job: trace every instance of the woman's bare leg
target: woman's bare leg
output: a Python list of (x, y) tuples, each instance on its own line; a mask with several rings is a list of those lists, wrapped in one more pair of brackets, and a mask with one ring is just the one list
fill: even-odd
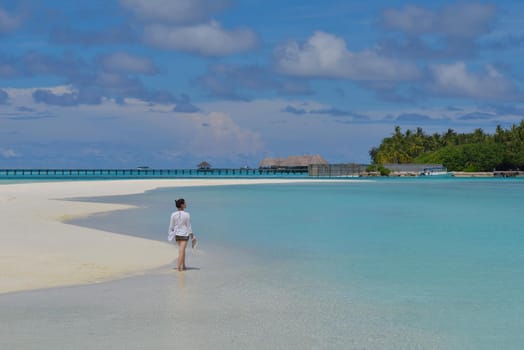
[(185, 252), (187, 244), (187, 241), (178, 241), (179, 250), (178, 259), (178, 266), (177, 266), (179, 271), (185, 270)]

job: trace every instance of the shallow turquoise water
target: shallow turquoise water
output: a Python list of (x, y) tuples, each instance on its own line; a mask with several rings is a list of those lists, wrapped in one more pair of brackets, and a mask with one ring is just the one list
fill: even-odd
[[(172, 189), (160, 189), (140, 195), (104, 198), (104, 201), (132, 203), (140, 208), (75, 221), (74, 223), (164, 240), (174, 198), (186, 197), (194, 228), (204, 247), (219, 242), (251, 253), (279, 266), (278, 283), (296, 284), (304, 293), (324, 295), (327, 291), (337, 300), (348, 298), (383, 309), (396, 323), (436, 334), (454, 348), (491, 349), (495, 348), (514, 349), (523, 347), (524, 282), (522, 276), (524, 265), (524, 238), (521, 221), (524, 181), (501, 179), (389, 179), (370, 182), (227, 186)], [(329, 290), (316, 287), (328, 285)], [(309, 285), (315, 288), (302, 288)]]

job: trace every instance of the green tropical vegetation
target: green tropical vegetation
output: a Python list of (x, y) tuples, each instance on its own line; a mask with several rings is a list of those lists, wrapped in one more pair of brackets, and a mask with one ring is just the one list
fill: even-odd
[(370, 165), (366, 168), (367, 173), (368, 172), (376, 172), (380, 173), (381, 176), (389, 176), (391, 172), (391, 170), (384, 167), (385, 166), (374, 164)]
[(487, 134), (480, 127), (469, 133), (456, 133), (452, 128), (441, 134), (437, 133), (428, 135), (420, 127), (413, 131), (408, 129), (403, 133), (400, 127), (396, 126), (391, 137), (384, 138), (379, 146), (371, 149), (369, 153), (374, 164), (401, 163), (424, 163), (443, 164), (450, 171), (483, 171), (524, 169), (524, 119), (518, 125), (514, 125), (508, 129), (503, 129), (500, 125), (496, 127), (494, 134)]

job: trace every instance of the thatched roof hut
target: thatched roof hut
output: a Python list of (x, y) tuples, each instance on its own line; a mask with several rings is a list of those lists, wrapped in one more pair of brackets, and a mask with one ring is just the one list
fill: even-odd
[(273, 158), (267, 157), (262, 160), (259, 164), (259, 168), (283, 168), (302, 167), (306, 167), (312, 164), (323, 164), (327, 165), (328, 163), (322, 156), (317, 154), (317, 155), (290, 156), (286, 158)]
[(202, 162), (197, 165), (198, 169), (203, 170), (207, 170), (211, 169), (211, 164), (206, 161), (204, 161)]

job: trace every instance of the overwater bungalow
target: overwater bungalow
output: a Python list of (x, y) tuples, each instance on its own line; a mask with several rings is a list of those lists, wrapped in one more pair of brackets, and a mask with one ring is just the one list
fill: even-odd
[(328, 163), (322, 156), (317, 154), (317, 155), (290, 156), (286, 158), (273, 158), (267, 157), (262, 160), (259, 164), (259, 168), (266, 169), (293, 169), (304, 168), (307, 170), (308, 166), (315, 164), (328, 165)]
[(197, 166), (198, 170), (210, 170), (211, 168), (211, 164), (206, 161), (204, 161), (200, 163)]

